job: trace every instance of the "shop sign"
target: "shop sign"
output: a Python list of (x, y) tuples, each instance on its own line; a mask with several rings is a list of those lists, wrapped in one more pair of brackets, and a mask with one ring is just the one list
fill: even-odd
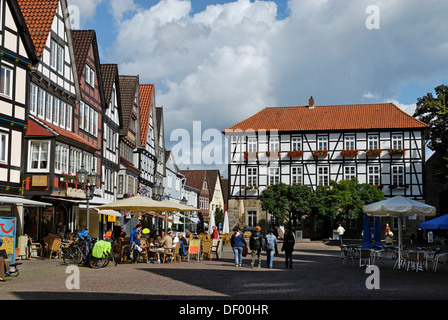
[(67, 188), (66, 192), (66, 196), (69, 197), (76, 198), (85, 199), (86, 197), (85, 193), (83, 189)]
[(48, 185), (48, 179), (46, 175), (33, 175), (32, 178), (32, 186), (35, 187), (47, 187)]
[(4, 241), (0, 249), (1, 250), (5, 250), (7, 255), (5, 259), (8, 263), (14, 263), (15, 259), (15, 250), (16, 228), (16, 218), (10, 217), (0, 217), (0, 238)]

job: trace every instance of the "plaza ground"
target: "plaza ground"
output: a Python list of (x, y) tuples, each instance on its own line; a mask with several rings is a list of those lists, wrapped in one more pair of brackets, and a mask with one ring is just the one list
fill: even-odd
[(20, 274), (17, 278), (8, 277), (6, 282), (0, 283), (0, 300), (62, 300), (75, 299), (98, 300), (239, 300), (411, 300), (419, 299), (428, 300), (448, 299), (448, 264), (439, 265), (437, 272), (427, 271), (412, 272), (393, 268), (394, 261), (376, 261), (380, 271), (380, 289), (367, 289), (366, 281), (370, 274), (366, 274), (366, 269), (358, 266), (358, 261), (354, 267), (349, 259), (345, 266), (341, 266), (340, 249), (336, 241), (318, 242), (296, 243), (295, 251), (293, 255), (293, 269), (285, 269), (283, 252), (274, 258), (274, 269), (266, 269), (266, 257), (263, 253), (262, 269), (249, 268), (250, 260), (249, 255), (243, 259), (243, 267), (235, 268), (231, 246), (225, 245), (221, 260), (208, 260), (161, 264), (146, 263), (109, 265), (102, 269), (93, 269), (80, 266), (80, 289), (69, 290), (66, 286), (66, 281), (70, 274), (66, 272), (66, 265), (60, 260), (35, 258), (21, 261)]

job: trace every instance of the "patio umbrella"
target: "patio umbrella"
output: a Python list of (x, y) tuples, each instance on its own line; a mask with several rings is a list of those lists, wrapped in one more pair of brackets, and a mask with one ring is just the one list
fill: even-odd
[(444, 230), (448, 229), (448, 214), (444, 214), (446, 215), (443, 215), (425, 222), (421, 223), (420, 223), (419, 227), (422, 229), (444, 229)]
[(230, 232), (229, 223), (228, 212), (226, 211), (225, 213), (223, 227), (222, 233), (225, 234), (231, 233)]
[(211, 234), (213, 233), (213, 226), (215, 226), (215, 219), (213, 210), (210, 214), (210, 217), (208, 227), (208, 234), (212, 235)]
[(96, 209), (101, 210), (120, 210), (136, 212), (149, 211), (156, 212), (173, 211), (177, 211), (176, 205), (177, 204), (173, 202), (169, 203), (154, 200), (150, 198), (137, 195), (136, 196), (119, 200), (105, 204), (95, 207)]
[(370, 219), (368, 215), (366, 214), (364, 214), (364, 220), (363, 239), (362, 248), (368, 248), (370, 249), (372, 247), (371, 242), (371, 234), (370, 227), (371, 229), (370, 223)]
[(381, 220), (379, 216), (375, 216), (374, 225), (374, 246), (376, 247), (380, 247), (382, 246), (381, 241)]
[(404, 217), (415, 216), (433, 216), (436, 212), (436, 208), (434, 207), (406, 197), (398, 196), (370, 204), (363, 207), (364, 212), (371, 216), (396, 216), (398, 219), (398, 248), (399, 252), (398, 257), (398, 266), (400, 269), (401, 260), (402, 238), (402, 220)]

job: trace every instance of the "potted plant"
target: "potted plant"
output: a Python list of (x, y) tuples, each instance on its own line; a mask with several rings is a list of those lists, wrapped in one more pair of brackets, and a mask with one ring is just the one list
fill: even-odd
[(381, 154), (382, 150), (383, 149), (368, 149), (364, 152), (366, 152), (366, 156), (368, 157), (372, 157), (379, 156)]
[(349, 157), (354, 157), (358, 155), (359, 151), (360, 150), (353, 150), (347, 149), (349, 150), (342, 150), (340, 154), (342, 155), (340, 156)]
[(301, 150), (296, 150), (294, 151), (288, 151), (287, 154), (288, 157), (293, 158), (299, 157), (303, 156), (303, 151)]
[(266, 151), (265, 153), (267, 157), (270, 157), (271, 153), (270, 151)]
[(392, 157), (394, 155), (403, 156), (408, 149), (400, 148), (395, 148), (393, 149), (389, 149), (388, 152)]
[(250, 156), (251, 158), (254, 153), (257, 160), (258, 158), (258, 152), (250, 152), (250, 153), (247, 151), (245, 151), (244, 154), (244, 158), (246, 161), (250, 159), (249, 158)]
[(312, 152), (314, 158), (322, 157), (326, 157), (328, 154), (328, 150), (324, 149), (318, 149), (320, 150), (313, 151), (313, 154)]

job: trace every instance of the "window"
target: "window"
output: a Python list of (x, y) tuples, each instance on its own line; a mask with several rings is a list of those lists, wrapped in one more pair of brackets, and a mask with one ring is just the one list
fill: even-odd
[(272, 167), (274, 168), (269, 168), (269, 184), (271, 185), (278, 184), (280, 181), (280, 171), (278, 167)]
[(247, 186), (256, 186), (258, 185), (257, 178), (257, 168), (255, 167), (251, 167), (247, 168)]
[(64, 102), (60, 101), (59, 106), (60, 106), (59, 115), (59, 126), (64, 127), (65, 127), (66, 111), (66, 104)]
[(37, 88), (35, 85), (31, 84), (30, 87), (30, 113), (35, 114), (36, 114), (37, 110)]
[(292, 137), (291, 143), (292, 145), (291, 151), (294, 151), (301, 150), (302, 146), (301, 147), (302, 141), (303, 140), (299, 137)]
[(318, 144), (317, 146), (318, 150), (328, 150), (328, 138), (326, 137), (318, 137)]
[(380, 184), (380, 170), (379, 166), (369, 166), (368, 169), (368, 183), (372, 185)]
[(63, 68), (64, 50), (62, 47), (53, 40), (51, 40), (50, 47), (50, 65), (52, 69), (60, 73), (63, 73)]
[(45, 118), (46, 120), (51, 122), (52, 120), (52, 96), (48, 93), (46, 93), (45, 108)]
[(356, 149), (355, 144), (355, 136), (347, 136), (345, 137), (344, 146), (345, 150), (354, 150)]
[(346, 180), (350, 180), (356, 178), (356, 166), (345, 166), (344, 169), (344, 179)]
[(98, 131), (98, 112), (97, 112), (92, 108), (85, 103), (81, 101), (80, 104), (80, 118), (79, 127), (85, 131), (95, 136), (97, 135)]
[(379, 140), (378, 135), (369, 135), (368, 138), (368, 149), (379, 149)]
[(318, 167), (318, 185), (329, 185), (329, 168), (327, 167)]
[(392, 184), (395, 185), (403, 185), (404, 183), (404, 166), (400, 165), (401, 166), (392, 166)]
[(6, 164), (8, 161), (8, 136), (10, 136), (6, 133), (2, 132), (0, 132), (0, 163)]
[(291, 184), (294, 185), (301, 185), (303, 184), (302, 179), (302, 167), (292, 167), (291, 170)]
[(45, 91), (39, 88), (38, 91), (37, 111), (38, 116), (42, 118), (44, 118), (45, 99)]
[(0, 94), (9, 98), (13, 97), (12, 96), (12, 70), (3, 66), (1, 66), (0, 75)]
[(118, 194), (123, 194), (123, 177), (124, 176), (120, 175), (118, 177)]
[(72, 127), (72, 121), (73, 117), (72, 110), (72, 106), (63, 102), (62, 103), (60, 103), (66, 106), (67, 115), (66, 116), (66, 129), (70, 131), (71, 131)]
[(392, 134), (392, 148), (395, 149), (402, 149), (403, 147), (403, 138), (401, 134)]
[(248, 138), (248, 152), (256, 152), (257, 150), (257, 139), (255, 138)]
[(40, 170), (41, 171), (45, 171), (49, 169), (48, 157), (49, 149), (49, 142), (41, 141), (30, 141), (30, 170), (36, 171)]
[(257, 212), (255, 211), (248, 211), (248, 227), (253, 227), (254, 229), (257, 225)]
[(70, 173), (75, 174), (81, 169), (82, 153), (80, 150), (74, 148), (70, 150), (70, 167), (69, 169)]
[(68, 146), (62, 144), (56, 143), (55, 158), (55, 172), (60, 173), (64, 172), (67, 173), (69, 172), (68, 163), (69, 150)]
[(270, 144), (269, 151), (273, 152), (280, 151), (279, 146), (279, 138), (277, 137), (271, 137), (269, 141)]
[(57, 125), (59, 124), (59, 99), (55, 98), (53, 98), (53, 123)]
[(94, 71), (90, 66), (86, 64), (85, 68), (85, 72), (86, 82), (92, 87), (96, 86), (95, 85), (95, 73)]

